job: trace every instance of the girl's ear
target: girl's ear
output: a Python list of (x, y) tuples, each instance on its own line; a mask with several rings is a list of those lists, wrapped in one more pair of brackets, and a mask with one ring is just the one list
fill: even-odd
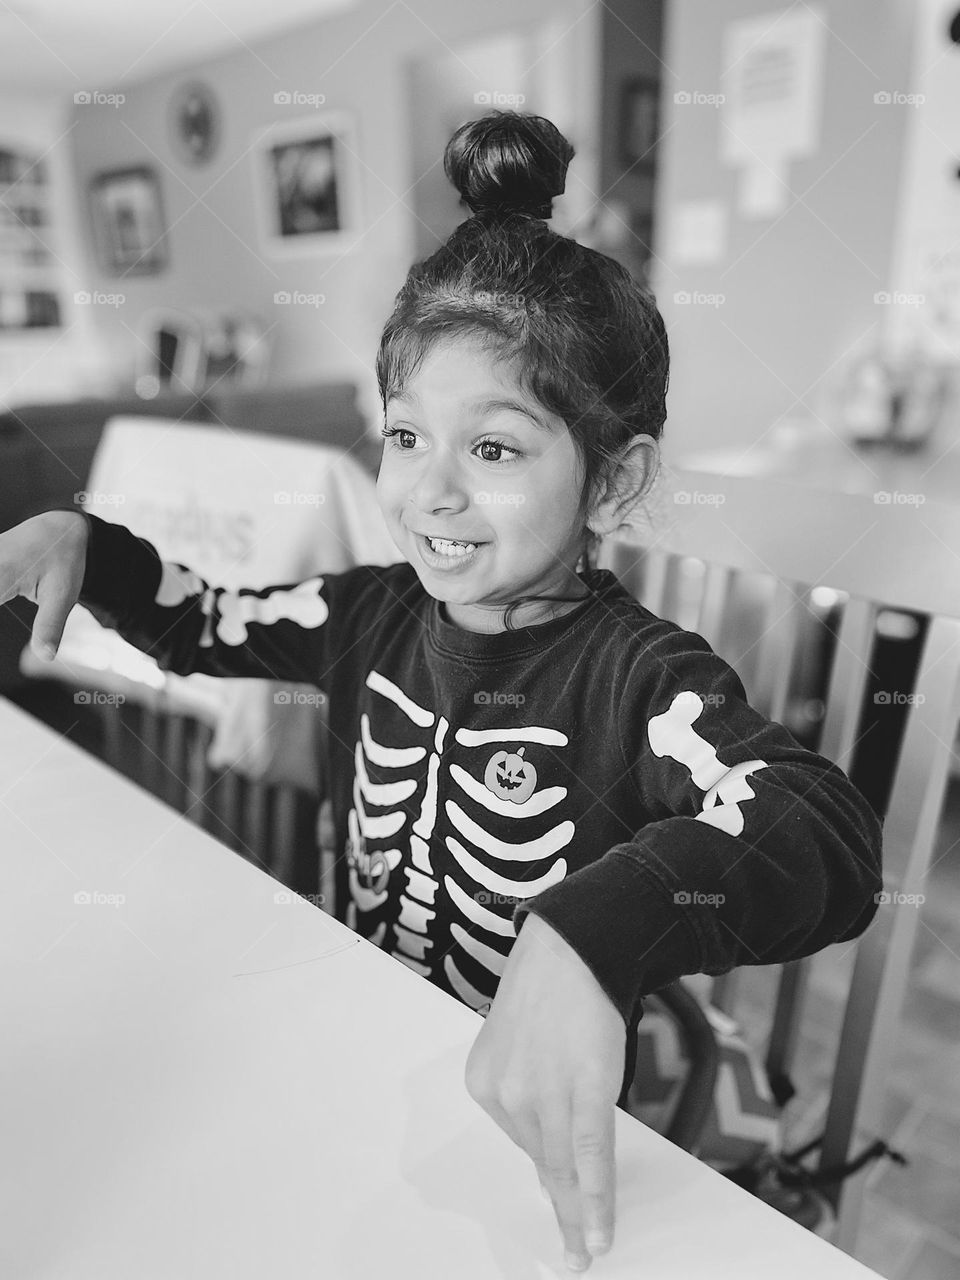
[(649, 435), (642, 434), (633, 437), (616, 457), (604, 496), (597, 502), (587, 520), (588, 527), (601, 537), (614, 531), (622, 525), (631, 511), (643, 498), (652, 486), (660, 464), (660, 447), (657, 439)]

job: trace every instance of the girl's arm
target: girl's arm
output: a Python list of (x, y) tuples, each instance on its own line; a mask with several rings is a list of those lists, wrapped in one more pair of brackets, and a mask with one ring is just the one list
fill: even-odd
[(631, 772), (649, 820), (630, 840), (601, 852), (597, 860), (516, 908), (516, 925), (530, 911), (542, 917), (579, 953), (629, 1026), (635, 1021), (642, 997), (689, 973), (721, 974), (738, 965), (779, 963), (810, 955), (832, 943), (856, 938), (872, 920), (881, 888), (881, 825), (871, 806), (837, 766), (801, 746), (782, 725), (769, 721), (749, 706), (740, 679), (701, 637), (667, 624), (632, 670), (622, 705), (629, 720), (621, 739), (629, 744), (623, 766)]
[(98, 621), (156, 660), (161, 669), (183, 675), (197, 672), (213, 676), (250, 677), (316, 684), (323, 689), (331, 659), (328, 620), (332, 603), (331, 588), (343, 575), (316, 576), (302, 582), (255, 589), (213, 587), (189, 567), (162, 560), (151, 543), (124, 527), (83, 512), (88, 528), (86, 563), (78, 600)]

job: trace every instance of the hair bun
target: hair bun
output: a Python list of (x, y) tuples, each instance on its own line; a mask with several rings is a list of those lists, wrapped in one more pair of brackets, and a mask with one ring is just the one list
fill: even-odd
[(516, 212), (547, 220), (552, 215), (552, 199), (564, 191), (567, 168), (575, 153), (574, 148), (552, 123), (543, 117), (511, 111), (496, 111), (461, 125), (450, 139), (444, 153), (444, 171), (474, 214), (494, 213), (501, 216)]

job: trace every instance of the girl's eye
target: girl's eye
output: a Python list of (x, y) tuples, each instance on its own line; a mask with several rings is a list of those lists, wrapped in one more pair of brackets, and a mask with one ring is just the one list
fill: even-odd
[[(403, 436), (415, 437), (416, 433), (406, 428), (395, 427), (390, 429), (382, 428), (380, 433), (386, 440), (395, 437), (401, 437), (396, 446), (401, 451), (411, 452), (411, 448), (407, 448), (402, 442)], [(505, 450), (519, 458), (523, 456), (521, 451), (494, 438), (488, 437), (478, 442), (476, 447), (480, 449), (490, 447), (501, 451)], [(483, 456), (481, 460), (492, 463), (502, 461), (500, 457)]]

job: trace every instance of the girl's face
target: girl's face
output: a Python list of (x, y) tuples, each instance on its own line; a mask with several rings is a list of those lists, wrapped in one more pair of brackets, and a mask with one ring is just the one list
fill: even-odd
[[(449, 620), (464, 629), (487, 633), (503, 631), (505, 607), (519, 595), (587, 595), (587, 589), (576, 575), (583, 529), (577, 515), (583, 477), (582, 463), (565, 422), (522, 392), (509, 367), (467, 339), (459, 338), (434, 345), (403, 392), (387, 401), (385, 431), (396, 433), (385, 441), (377, 484), (378, 500), (392, 538), (416, 570), (426, 592), (444, 603)], [(576, 607), (575, 603), (534, 602), (525, 603), (515, 611), (511, 625), (535, 625)], [(446, 555), (431, 548), (427, 535), (476, 544), (463, 555)]]

